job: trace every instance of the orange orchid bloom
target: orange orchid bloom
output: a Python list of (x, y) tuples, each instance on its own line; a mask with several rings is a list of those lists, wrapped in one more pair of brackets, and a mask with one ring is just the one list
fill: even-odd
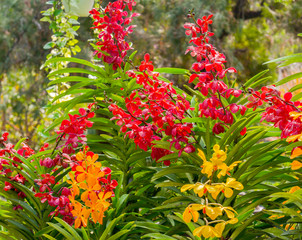
[(82, 207), (81, 203), (77, 202), (76, 201), (74, 206), (73, 204), (74, 211), (73, 209), (71, 212), (74, 217), (76, 217), (75, 222), (75, 228), (79, 228), (82, 224), (83, 227), (87, 227), (87, 222), (90, 214), (90, 210), (86, 209), (86, 207)]

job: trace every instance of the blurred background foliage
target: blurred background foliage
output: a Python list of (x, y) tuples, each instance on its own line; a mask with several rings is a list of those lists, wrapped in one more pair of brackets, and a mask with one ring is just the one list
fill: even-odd
[[(214, 22), (212, 30), (215, 34), (214, 45), (227, 56), (229, 66), (235, 67), (240, 72), (236, 75), (239, 84), (259, 72), (269, 67), (271, 68), (271, 74), (275, 79), (286, 76), (301, 70), (301, 65), (277, 72), (274, 65), (268, 66), (262, 63), (272, 59), (301, 51), (301, 39), (296, 35), (302, 32), (302, 1), (292, 0), (191, 0), (137, 0), (136, 12), (141, 13), (141, 17), (135, 20), (136, 28), (131, 37), (134, 49), (138, 50), (138, 59), (142, 59), (147, 49), (152, 56), (157, 67), (172, 67), (189, 68), (193, 59), (183, 54), (189, 42), (184, 33), (183, 24), (188, 21), (187, 12), (193, 8), (197, 18), (205, 15), (214, 14)], [(52, 49), (43, 49), (52, 39), (54, 26), (46, 22), (39, 22), (42, 17), (41, 12), (50, 8), (46, 4), (47, 0), (2, 0), (0, 7), (0, 73), (0, 125), (1, 131), (9, 131), (14, 138), (27, 137), (32, 141), (33, 147), (41, 145), (43, 138), (35, 138), (36, 132), (40, 136), (46, 136), (42, 128), (58, 116), (54, 115), (46, 116), (44, 109), (49, 99), (49, 94), (46, 90), (48, 81), (46, 72), (39, 69)], [(93, 32), (90, 28), (92, 21), (88, 18), (79, 18), (80, 27), (77, 38), (79, 47), (83, 50), (76, 56), (86, 59), (92, 59), (92, 50), (87, 40), (93, 38)], [(178, 85), (182, 85), (184, 79), (173, 79)], [(103, 1), (102, 6), (106, 5), (109, 1)]]

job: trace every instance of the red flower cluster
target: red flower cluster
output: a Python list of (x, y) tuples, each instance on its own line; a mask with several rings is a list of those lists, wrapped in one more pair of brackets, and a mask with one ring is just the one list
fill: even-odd
[[(193, 125), (190, 123), (182, 122), (184, 118), (188, 117), (188, 110), (194, 110), (190, 107), (190, 103), (186, 100), (186, 96), (177, 94), (171, 83), (167, 83), (158, 79), (159, 73), (153, 72), (154, 67), (149, 58), (149, 54), (146, 54), (144, 59), (138, 69), (143, 73), (136, 74), (132, 71), (127, 72), (129, 76), (136, 79), (137, 84), (142, 85), (141, 89), (133, 91), (131, 95), (125, 99), (126, 107), (126, 111), (115, 104), (111, 104), (108, 109), (112, 112), (114, 116), (111, 120), (118, 120), (117, 124), (121, 126), (121, 131), (126, 133), (140, 148), (146, 151), (152, 146), (152, 157), (157, 160), (163, 156), (172, 152), (162, 149), (154, 148), (153, 140), (161, 140), (164, 136), (169, 136), (168, 141), (178, 150), (180, 155), (182, 151), (190, 153), (196, 150), (189, 140), (192, 136), (192, 131)], [(171, 163), (167, 161), (164, 163), (168, 165)]]
[(262, 117), (261, 121), (265, 120), (268, 122), (274, 123), (274, 126), (279, 128), (282, 131), (281, 138), (286, 138), (290, 136), (301, 134), (302, 130), (302, 122), (300, 117), (295, 117), (294, 114), (290, 114), (293, 112), (301, 113), (302, 102), (298, 101), (291, 101), (292, 93), (288, 92), (284, 94), (282, 99), (280, 91), (276, 89), (274, 85), (270, 86), (262, 87), (260, 92), (252, 89), (248, 89), (251, 96), (248, 98), (249, 102), (247, 105), (248, 108), (253, 108), (254, 111), (265, 102), (270, 104), (270, 106), (266, 108), (264, 113), (262, 113)]
[[(61, 151), (54, 158), (50, 157), (43, 157), (40, 161), (41, 166), (52, 168), (52, 172), (55, 172), (57, 166), (61, 166), (65, 168), (69, 166), (73, 167), (78, 164), (75, 155), (71, 155), (80, 144), (84, 144), (86, 139), (85, 131), (87, 127), (91, 127), (93, 123), (87, 120), (93, 117), (94, 113), (90, 111), (94, 103), (89, 105), (87, 110), (80, 108), (79, 111), (80, 115), (69, 115), (69, 120), (63, 120), (61, 124), (60, 130), (56, 133), (60, 135), (57, 139), (57, 145), (61, 140), (65, 143), (58, 147)], [(0, 145), (4, 146), (0, 150), (0, 174), (5, 176), (9, 181), (5, 182), (4, 190), (7, 191), (11, 190), (17, 192), (19, 197), (23, 198), (27, 197), (24, 193), (15, 188), (11, 182), (16, 182), (25, 186), (28, 181), (19, 173), (17, 174), (11, 170), (9, 166), (13, 166), (22, 171), (22, 167), (17, 163), (22, 163), (22, 159), (19, 155), (25, 158), (27, 158), (35, 154), (35, 151), (23, 142), (20, 149), (15, 150), (13, 145), (7, 142), (8, 133), (4, 133), (0, 139)], [(62, 215), (64, 220), (70, 224), (73, 224), (74, 218), (71, 213), (72, 209), (68, 196), (72, 193), (68, 188), (62, 188), (59, 192), (54, 192), (52, 188), (55, 185), (55, 176), (47, 173), (41, 175), (40, 179), (34, 179), (35, 183), (39, 186), (39, 190), (32, 189), (36, 192), (35, 197), (41, 198), (42, 203), (46, 202), (51, 206), (55, 207), (55, 210), (49, 215)], [(107, 177), (102, 179), (103, 184), (109, 192), (116, 187), (116, 182), (111, 181), (110, 171), (106, 170), (108, 172)], [(43, 152), (48, 146), (47, 142), (40, 150), (39, 152)], [(22, 206), (15, 206), (14, 209), (22, 209)]]
[[(66, 143), (64, 143), (63, 153), (70, 154), (75, 152), (74, 148), (76, 148), (81, 144), (85, 144), (86, 139), (86, 135), (84, 133), (86, 129), (92, 127), (93, 123), (87, 120), (90, 118), (94, 117), (94, 112), (91, 112), (91, 109), (94, 104), (94, 103), (89, 105), (87, 110), (83, 109), (85, 108), (80, 108), (79, 111), (80, 115), (74, 114), (76, 115), (73, 115), (69, 114), (69, 120), (63, 120), (59, 129), (61, 129), (56, 133), (60, 135), (58, 138)], [(58, 147), (59, 148), (63, 147), (62, 146), (62, 145)], [(49, 165), (47, 164), (45, 163), (45, 165)], [(51, 165), (53, 164), (48, 164)]]
[[(21, 144), (21, 148), (17, 150), (14, 149), (14, 145), (6, 142), (8, 139), (8, 135), (10, 135), (6, 132), (5, 131), (0, 139), (0, 143), (4, 148), (0, 149), (0, 175), (4, 175), (7, 179), (11, 181), (5, 181), (4, 191), (11, 191), (9, 190), (16, 192), (20, 198), (24, 198), (26, 197), (25, 193), (19, 190), (13, 186), (12, 182), (16, 182), (16, 183), (24, 185), (27, 181), (23, 175), (22, 174), (13, 172), (9, 167), (11, 165), (18, 168), (18, 169), (22, 170), (22, 166), (21, 168), (17, 163), (22, 163), (22, 162), (19, 158), (15, 156), (17, 154), (25, 158), (27, 158), (33, 154), (34, 152), (27, 144), (23, 143)], [(16, 209), (22, 209), (22, 207), (18, 205), (13, 208)]]
[(125, 37), (129, 34), (133, 32), (134, 25), (129, 25), (132, 21), (134, 16), (135, 17), (140, 15), (134, 12), (129, 18), (128, 16), (128, 12), (124, 10), (127, 5), (130, 11), (132, 11), (132, 6), (136, 6), (136, 2), (132, 0), (119, 0), (112, 3), (109, 3), (106, 7), (102, 15), (98, 10), (94, 9), (90, 12), (95, 20), (93, 28), (98, 29), (99, 33), (98, 38), (101, 40), (96, 43), (99, 49), (94, 52), (97, 54), (98, 58), (102, 58), (104, 62), (112, 64), (114, 70), (118, 67), (120, 67), (123, 60), (126, 55), (128, 50), (131, 49), (129, 45), (125, 40)]
[(71, 194), (71, 190), (65, 187), (61, 188), (59, 192), (58, 193), (54, 193), (51, 187), (51, 185), (55, 184), (55, 177), (50, 175), (51, 174), (43, 174), (41, 175), (42, 179), (36, 180), (35, 181), (40, 187), (40, 192), (36, 193), (35, 197), (41, 198), (41, 202), (43, 203), (47, 202), (50, 206), (55, 207), (55, 210), (50, 213), (49, 216), (56, 216), (60, 215), (64, 217), (61, 218), (66, 222), (71, 225), (74, 223), (74, 219), (72, 213), (71, 215), (72, 207), (68, 198)]
[(190, 77), (189, 83), (193, 82), (196, 78), (198, 82), (195, 87), (199, 89), (204, 96), (211, 96), (199, 105), (200, 116), (210, 117), (215, 120), (218, 119), (222, 122), (216, 123), (213, 129), (214, 134), (218, 134), (224, 132), (225, 130), (223, 126), (231, 125), (234, 120), (233, 114), (239, 111), (242, 116), (245, 112), (247, 107), (233, 103), (227, 106), (223, 105), (221, 98), (229, 98), (230, 96), (239, 97), (243, 91), (230, 88), (220, 79), (224, 78), (227, 72), (236, 73), (236, 68), (225, 68), (226, 59), (224, 55), (216, 50), (209, 42), (209, 38), (215, 34), (210, 32), (208, 26), (213, 23), (211, 19), (213, 15), (206, 17), (205, 15), (202, 19), (198, 19), (195, 23), (187, 23), (183, 26), (186, 30), (186, 35), (191, 36), (189, 43), (194, 43), (187, 48), (186, 54), (190, 51), (191, 56), (196, 58), (197, 62), (193, 63), (192, 68), (195, 72)]

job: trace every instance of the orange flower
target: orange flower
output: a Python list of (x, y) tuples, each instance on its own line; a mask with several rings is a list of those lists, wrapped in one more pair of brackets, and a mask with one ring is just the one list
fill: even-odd
[(302, 155), (302, 149), (298, 147), (294, 149), (291, 155), (291, 159), (295, 158), (301, 155)]
[(74, 197), (80, 194), (80, 192), (77, 184), (78, 184), (75, 180), (74, 176), (70, 171), (69, 173), (69, 177), (71, 178), (71, 182), (70, 180), (67, 180), (67, 183), (71, 184), (72, 186), (71, 190), (72, 194), (73, 198)]
[(74, 210), (71, 211), (72, 214), (75, 218), (76, 216), (75, 223), (75, 228), (79, 228), (82, 224), (83, 227), (87, 227), (87, 224), (88, 218), (90, 214), (90, 210), (86, 209), (86, 207), (81, 208), (83, 207), (82, 206), (79, 202), (75, 202), (75, 204), (73, 206)]
[(289, 191), (289, 193), (293, 193), (300, 189), (300, 187), (299, 186), (296, 186), (292, 187)]
[(293, 170), (297, 170), (301, 168), (302, 167), (302, 163), (296, 160), (294, 160), (291, 164), (291, 169)]
[(285, 140), (288, 142), (295, 142), (296, 140), (301, 141), (302, 141), (302, 133), (300, 134), (290, 136)]

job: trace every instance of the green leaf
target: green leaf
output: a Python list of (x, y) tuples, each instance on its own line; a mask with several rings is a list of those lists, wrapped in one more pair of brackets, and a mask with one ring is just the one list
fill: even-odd
[(72, 62), (82, 64), (86, 66), (90, 67), (100, 72), (104, 72), (104, 70), (98, 66), (93, 64), (90, 62), (86, 60), (70, 57), (72, 58), (66, 57), (56, 57), (58, 58), (53, 58), (46, 61), (44, 65), (43, 65), (44, 67), (49, 65), (50, 64), (60, 62)]
[(57, 217), (55, 217), (55, 220), (59, 222), (66, 230), (67, 228), (67, 231), (71, 233), (74, 238), (72, 239), (77, 240), (82, 240), (82, 239), (79, 234), (75, 231), (76, 230), (64, 221), (61, 219)]
[(40, 237), (47, 233), (51, 232), (52, 230), (53, 232), (53, 227), (49, 226), (47, 227), (45, 227), (41, 230), (35, 233), (35, 237)]
[(52, 222), (48, 222), (46, 223), (55, 229), (67, 238), (67, 240), (74, 240), (73, 236), (70, 234), (60, 226), (58, 224), (50, 223)]
[(151, 222), (136, 221), (135, 223), (136, 227), (139, 227), (147, 229), (151, 231), (159, 232), (160, 231), (165, 232), (169, 230), (170, 229), (166, 226), (158, 224)]
[(123, 214), (118, 217), (112, 220), (106, 228), (106, 229), (101, 236), (99, 240), (107, 240), (108, 238), (108, 236), (112, 231), (115, 226), (120, 220), (120, 219), (124, 217), (124, 214)]
[(177, 240), (177, 238), (174, 238), (164, 234), (156, 233), (148, 233), (150, 234), (146, 234), (141, 237), (142, 238), (149, 238), (153, 239), (168, 240)]
[(188, 173), (199, 174), (200, 172), (200, 168), (195, 167), (191, 165), (184, 165), (180, 166), (174, 166), (166, 168), (163, 169), (158, 172), (152, 177), (151, 182), (153, 182), (161, 177), (165, 176), (169, 174), (175, 174), (179, 173), (181, 174)]
[(90, 75), (98, 77), (103, 77), (103, 75), (96, 71), (93, 71), (81, 68), (64, 68), (66, 69), (62, 69), (55, 71), (54, 71), (49, 74), (48, 73), (48, 78), (58, 75), (64, 74), (67, 73), (81, 73)]
[[(276, 84), (274, 85), (279, 86), (295, 79), (301, 78), (302, 77), (302, 73), (300, 72), (301, 73), (297, 73), (284, 78), (276, 83)], [(299, 89), (300, 89), (301, 85), (302, 84), (300, 84), (296, 86), (289, 90), (291, 91), (291, 92), (296, 90)], [(293, 89), (295, 90), (292, 90)]]
[(48, 86), (64, 82), (85, 82), (90, 80), (92, 80), (86, 77), (76, 76), (69, 76), (67, 77), (63, 77), (59, 79), (51, 81), (48, 85), (50, 85)]
[(18, 150), (20, 146), (22, 143), (22, 142), (26, 141), (27, 138), (21, 138), (23, 139), (19, 140), (17, 144), (15, 145), (14, 150)]
[(46, 49), (50, 49), (54, 47), (55, 47), (56, 44), (53, 42), (50, 42), (46, 43), (43, 47), (43, 49), (48, 50)]
[(129, 196), (129, 194), (122, 194), (124, 195), (120, 196), (117, 202), (116, 207), (116, 212), (119, 212), (120, 208), (126, 203)]
[(175, 68), (158, 68), (153, 71), (161, 73), (174, 74), (189, 74), (189, 71), (187, 69)]
[(243, 87), (248, 88), (246, 87), (251, 87), (249, 86), (255, 82), (255, 81), (268, 72), (269, 72), (269, 69), (265, 70), (261, 72), (254, 76), (246, 82), (243, 86)]
[(106, 240), (116, 240), (120, 239), (120, 237), (128, 233), (130, 230), (126, 229), (127, 230), (120, 230), (120, 231), (109, 238)]
[(90, 240), (85, 228), (82, 226), (81, 229), (82, 234), (83, 238), (83, 240)]
[(50, 240), (57, 240), (57, 239), (47, 234), (44, 234), (43, 236)]

